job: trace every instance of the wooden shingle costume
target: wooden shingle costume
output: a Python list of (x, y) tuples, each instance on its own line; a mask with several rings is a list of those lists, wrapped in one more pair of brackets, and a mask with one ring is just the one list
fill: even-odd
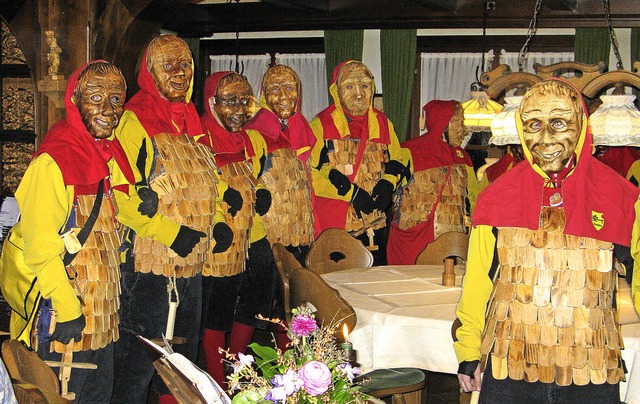
[(512, 392), (515, 381), (526, 380), (532, 394), (546, 389), (549, 384), (561, 395), (565, 386), (579, 386), (599, 403), (619, 401), (617, 383), (625, 379), (620, 351), (623, 346), (614, 300), (618, 277), (611, 264), (614, 251), (630, 247), (637, 261), (637, 232), (632, 236), (632, 228), (637, 227), (638, 197), (640, 192), (627, 181), (590, 155), (592, 140), (586, 118), (586, 109), (578, 90), (559, 80), (548, 80), (532, 86), (525, 96), (516, 118), (526, 160), (501, 176), (481, 193), (474, 212), (467, 267), (457, 314), (462, 323), (454, 346), (460, 365), (458, 377), (466, 391), (478, 388), (479, 362), (486, 366), (480, 401), (495, 399), (498, 390)]
[[(370, 230), (376, 230), (387, 226), (385, 213), (406, 162), (392, 124), (384, 113), (373, 108), (372, 102), (374, 87), (373, 77), (366, 66), (360, 62), (351, 60), (342, 63), (335, 68), (330, 90), (334, 103), (314, 117), (310, 125), (317, 139), (309, 158), (315, 201), (317, 232), (329, 228), (342, 228), (355, 235)], [(374, 251), (374, 259), (377, 253), (384, 253), (385, 246), (380, 246), (382, 251)]]
[[(126, 84), (120, 70), (104, 61), (94, 61), (76, 70), (69, 78), (65, 95), (66, 118), (50, 128), (35, 154), (16, 192), (16, 198), (21, 211), (21, 219), (12, 229), (4, 244), (0, 276), (3, 295), (13, 309), (10, 328), (11, 336), (35, 348), (39, 339), (39, 355), (47, 359), (60, 361), (60, 353), (75, 352), (73, 360), (98, 364), (101, 371), (73, 369), (68, 389), (80, 400), (108, 400), (113, 379), (113, 367), (105, 357), (113, 354), (113, 342), (118, 340), (120, 279), (119, 256), (122, 228), (118, 220), (135, 227), (139, 222), (129, 221), (114, 199), (114, 193), (118, 192), (130, 199), (137, 209), (141, 200), (130, 186), (134, 181), (133, 173), (120, 143), (112, 134), (121, 117), (126, 93)], [(55, 312), (55, 328), (49, 337), (49, 311)], [(98, 375), (102, 378), (94, 383), (89, 380)], [(83, 228), (86, 236), (80, 235)], [(93, 213), (94, 219), (87, 219)]]
[(290, 67), (277, 65), (268, 69), (263, 79), (260, 100), (261, 108), (251, 120), (245, 125), (245, 129), (254, 129), (262, 135), (267, 146), (267, 159), (262, 179), (273, 196), (272, 206), (263, 218), (269, 241), (292, 247), (309, 247), (314, 238), (312, 196), (309, 171), (306, 166), (308, 156), (316, 140), (305, 118), (300, 111), (301, 95), (301, 86), (298, 76)]
[(475, 175), (470, 157), (467, 152), (458, 145), (450, 146), (444, 138), (445, 131), (453, 137), (453, 132), (463, 132), (462, 111), (456, 101), (446, 101), (434, 100), (426, 104), (423, 109), (426, 133), (416, 138), (406, 141), (402, 145), (410, 153), (409, 168), (412, 175), (404, 185), (395, 203), (395, 216), (390, 228), (387, 254), (389, 263), (412, 265), (426, 245), (442, 234), (451, 231), (466, 233), (465, 219), (466, 211), (467, 188), (475, 183)]

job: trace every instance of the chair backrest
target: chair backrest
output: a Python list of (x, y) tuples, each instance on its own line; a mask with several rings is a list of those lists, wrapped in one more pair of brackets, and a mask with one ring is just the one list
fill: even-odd
[(306, 267), (313, 270), (319, 274), (323, 274), (346, 269), (358, 267), (371, 267), (373, 264), (373, 257), (370, 251), (358, 240), (353, 237), (343, 229), (331, 228), (333, 229), (325, 229), (312, 244), (305, 260)]
[(357, 322), (357, 318), (353, 307), (342, 297), (338, 291), (327, 284), (319, 274), (306, 268), (301, 268), (294, 271), (289, 279), (291, 290), (292, 306), (297, 307), (310, 302), (317, 310), (315, 317), (319, 324), (326, 326), (340, 322), (338, 330), (342, 328), (342, 324), (346, 323), (349, 330), (353, 330)]
[(287, 250), (281, 243), (274, 243), (272, 246), (273, 253), (275, 261), (280, 277), (280, 291), (285, 312), (287, 322), (290, 322), (291, 318), (291, 304), (290, 285), (289, 278), (294, 271), (302, 266), (294, 256), (294, 255)]
[(34, 351), (31, 351), (19, 341), (14, 339), (6, 340), (2, 345), (2, 357), (10, 377), (12, 379), (18, 382), (31, 384), (43, 390), (54, 393), (60, 394), (60, 385), (57, 377), (51, 367), (44, 362)]
[(452, 257), (458, 257), (466, 261), (469, 239), (467, 234), (459, 232), (448, 232), (441, 235), (432, 242), (428, 244), (422, 252), (418, 256), (415, 263), (419, 265), (430, 264), (442, 264), (445, 258)]

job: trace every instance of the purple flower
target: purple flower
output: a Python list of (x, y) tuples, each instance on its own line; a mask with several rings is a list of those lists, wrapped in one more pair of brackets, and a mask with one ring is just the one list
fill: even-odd
[(290, 369), (283, 375), (275, 375), (272, 381), (273, 385), (277, 387), (282, 388), (286, 396), (288, 396), (299, 390), (303, 385), (302, 380), (298, 379), (297, 375), (295, 371)]
[(282, 403), (286, 403), (286, 398), (287, 396), (284, 387), (273, 387), (269, 392), (265, 398), (265, 400), (268, 400), (276, 403), (280, 402)]
[(317, 324), (314, 318), (307, 314), (299, 314), (292, 319), (290, 326), (291, 331), (298, 336), (308, 336), (312, 332), (317, 329)]
[(246, 355), (241, 352), (238, 352), (238, 361), (236, 361), (233, 365), (234, 373), (245, 367), (247, 367), (251, 366), (254, 362), (255, 361), (253, 356), (251, 355)]
[(361, 373), (361, 369), (358, 367), (352, 367), (351, 363), (345, 362), (344, 362), (339, 365), (338, 364), (338, 368), (341, 372), (345, 373), (350, 383), (351, 382), (352, 383), (355, 376), (359, 375)]
[(331, 372), (325, 363), (317, 361), (310, 361), (303, 365), (298, 372), (298, 376), (304, 384), (305, 390), (312, 396), (316, 396), (326, 392), (331, 384), (332, 378)]

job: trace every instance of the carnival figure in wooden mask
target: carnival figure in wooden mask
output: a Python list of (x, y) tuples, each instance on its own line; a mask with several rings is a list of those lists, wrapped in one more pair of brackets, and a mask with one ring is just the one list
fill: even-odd
[[(504, 174), (481, 193), (474, 212), (468, 259), (462, 295), (456, 312), (463, 325), (457, 330), (454, 346), (459, 362), (458, 378), (464, 391), (482, 390), (480, 402), (521, 402), (523, 395), (533, 402), (547, 399), (551, 383), (557, 402), (581, 402), (616, 403), (620, 401), (618, 384), (625, 379), (620, 350), (623, 344), (614, 301), (618, 274), (612, 268), (613, 257), (629, 256), (629, 246), (638, 244), (637, 234), (631, 234), (637, 219), (639, 189), (591, 156), (592, 139), (587, 123), (586, 111), (580, 93), (570, 85), (559, 80), (547, 80), (532, 86), (525, 95), (516, 118), (526, 160)], [(633, 267), (633, 260), (624, 259), (624, 264)], [(486, 370), (481, 382), (480, 369)], [(633, 297), (638, 309), (638, 294)]]
[(460, 103), (455, 101), (432, 100), (423, 107), (423, 116), (427, 132), (402, 144), (403, 148), (409, 152), (408, 178), (403, 183), (401, 196), (397, 198), (394, 208), (394, 219), (390, 227), (387, 255), (390, 264), (414, 264), (418, 255), (427, 245), (446, 232), (467, 232), (466, 222), (465, 218), (470, 208), (468, 197), (469, 191), (475, 188), (475, 172), (469, 155), (460, 145), (465, 135), (462, 110)]
[(343, 228), (369, 244), (371, 234), (378, 247), (373, 253), (375, 264), (386, 263), (386, 237), (380, 229), (386, 226), (385, 211), (389, 206), (396, 186), (405, 167), (406, 162), (392, 124), (383, 113), (373, 108), (372, 99), (374, 92), (373, 76), (365, 65), (356, 61), (345, 61), (335, 68), (330, 90), (334, 103), (315, 117), (310, 124), (317, 140), (309, 157), (315, 200), (317, 230), (321, 231), (327, 228)]
[(301, 97), (301, 88), (298, 76), (289, 66), (275, 65), (267, 70), (263, 79), (260, 101), (262, 107), (253, 119), (244, 126), (248, 129), (254, 129), (259, 132), (267, 146), (267, 157), (266, 168), (261, 178), (273, 196), (272, 208), (263, 217), (269, 241), (273, 243), (282, 243), (304, 266), (304, 259), (313, 240), (314, 233), (310, 178), (306, 163), (310, 151), (316, 140), (305, 118), (300, 111)]
[[(145, 226), (134, 228), (126, 234), (128, 248), (123, 269), (122, 319), (121, 338), (116, 347), (116, 388), (112, 402), (146, 402), (148, 392), (155, 370), (146, 349), (138, 340), (138, 334), (150, 339), (156, 339), (167, 333), (186, 339), (184, 343), (174, 345), (174, 350), (195, 362), (198, 347), (202, 289), (201, 278), (205, 257), (214, 247), (210, 239), (214, 229), (225, 228), (230, 231), (217, 207), (228, 185), (217, 179), (217, 169), (208, 149), (195, 142), (204, 133), (198, 114), (191, 100), (193, 81), (193, 61), (187, 44), (177, 36), (163, 35), (153, 39), (144, 54), (138, 78), (140, 89), (125, 106), (125, 112), (116, 134), (123, 143), (137, 180), (136, 185), (142, 195), (157, 195), (158, 213)], [(157, 375), (153, 388), (159, 393), (160, 403), (173, 398)], [(146, 220), (141, 212), (127, 212), (137, 220)]]
[(95, 364), (99, 370), (65, 368), (66, 375), (62, 383), (63, 393), (72, 392), (78, 402), (109, 402), (113, 382), (113, 343), (119, 339), (119, 296), (120, 284), (119, 249), (122, 227), (118, 221), (133, 227), (138, 225), (124, 214), (114, 199), (116, 193), (127, 197), (138, 209), (142, 204), (131, 185), (136, 181), (120, 142), (114, 138), (113, 133), (123, 113), (127, 85), (119, 69), (105, 61), (94, 61), (76, 70), (69, 78), (65, 96), (66, 118), (51, 128), (40, 145), (17, 190), (16, 197), (21, 213), (21, 219), (12, 229), (3, 248), (0, 286), (4, 297), (13, 309), (10, 328), (11, 336), (34, 348), (43, 359), (61, 361), (63, 352), (72, 352), (72, 359), (66, 354), (63, 360)]
[[(271, 207), (271, 194), (261, 181), (266, 155), (264, 140), (255, 132), (252, 136), (243, 126), (253, 114), (254, 106), (253, 91), (246, 78), (236, 72), (224, 71), (212, 74), (205, 82), (204, 103), (207, 108), (201, 119), (206, 133), (199, 141), (212, 149), (222, 179), (240, 192), (232, 199), (241, 201), (236, 212), (226, 214), (226, 220), (233, 230), (234, 236), (230, 247), (225, 253), (208, 255), (204, 267), (213, 276), (205, 278), (204, 287), (206, 318), (204, 325), (203, 348), (209, 374), (222, 385), (226, 383), (222, 360), (224, 354), (218, 350), (227, 348), (226, 334), (230, 332), (228, 349), (232, 352), (245, 352), (253, 336), (255, 327), (265, 328), (270, 324), (256, 319), (258, 314), (267, 318), (271, 316), (276, 272), (275, 263), (262, 219)], [(230, 195), (225, 194), (225, 204), (232, 206), (235, 202), (230, 199)]]

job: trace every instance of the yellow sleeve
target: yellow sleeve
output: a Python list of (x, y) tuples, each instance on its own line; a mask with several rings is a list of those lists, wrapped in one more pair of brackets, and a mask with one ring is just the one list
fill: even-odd
[(453, 343), (458, 362), (480, 360), (481, 335), (485, 322), (485, 315), (487, 303), (493, 288), (493, 284), (489, 274), (493, 259), (496, 239), (492, 231), (493, 227), (485, 225), (480, 225), (472, 229), (470, 237), (467, 264), (462, 286), (462, 293), (456, 313), (462, 324), (456, 333), (457, 341)]
[[(263, 169), (262, 165), (265, 161), (267, 156), (267, 146), (265, 140), (259, 132), (254, 130), (246, 130), (252, 145), (254, 152), (254, 156), (250, 158), (252, 166), (252, 172), (257, 181), (256, 191), (260, 189), (268, 189), (260, 177)], [(266, 237), (266, 230), (262, 218), (259, 214), (255, 213), (253, 220), (253, 224), (250, 231), (250, 242), (253, 243)]]
[(473, 213), (477, 199), (477, 197), (482, 188), (481, 187), (482, 182), (478, 182), (475, 172), (472, 166), (466, 166), (467, 178), (468, 183), (467, 188), (467, 192), (470, 204), (470, 210), (469, 214)]
[(640, 199), (634, 204), (634, 209), (636, 214), (635, 221), (633, 226), (631, 243), (630, 247), (632, 256), (634, 260), (632, 283), (632, 299), (637, 313), (640, 314)]
[(636, 160), (632, 165), (627, 173), (626, 178), (636, 186), (640, 186), (640, 160)]
[[(141, 200), (137, 194), (136, 186), (130, 186), (128, 194), (115, 190), (114, 194), (119, 210), (117, 217), (120, 222), (134, 230), (141, 237), (148, 237), (158, 241), (167, 246), (172, 244), (179, 231), (180, 224), (161, 214), (157, 214), (152, 218), (142, 215), (137, 210)], [(154, 152), (152, 142), (143, 127), (138, 120), (135, 114), (126, 110), (116, 131), (116, 136), (120, 142), (126, 154), (132, 169), (137, 183), (147, 184), (154, 158)], [(146, 158), (141, 162), (144, 167), (138, 167), (138, 160), (141, 152), (146, 154)]]
[(74, 194), (73, 187), (66, 187), (59, 167), (48, 154), (42, 154), (31, 162), (16, 192), (16, 197), (21, 213), (20, 223), (24, 246), (24, 263), (37, 276), (37, 286), (43, 297), (51, 299), (58, 321), (63, 322), (73, 320), (82, 314), (81, 305), (69, 281), (62, 259), (65, 249), (60, 233), (64, 228), (73, 206)]
[(337, 193), (336, 187), (332, 184), (328, 178), (329, 171), (333, 168), (327, 164), (319, 167), (320, 154), (325, 145), (323, 134), (323, 129), (319, 119), (316, 117), (310, 122), (310, 126), (316, 138), (316, 141), (311, 151), (308, 161), (309, 168), (311, 172), (312, 187), (316, 195), (322, 197), (346, 201), (350, 201), (354, 190), (350, 190), (346, 195), (342, 196)]
[[(401, 147), (396, 133), (393, 125), (391, 121), (387, 120), (389, 128), (390, 144), (388, 145), (389, 159), (397, 161), (406, 166), (408, 161), (408, 155), (405, 149)], [(396, 187), (401, 176), (399, 176), (388, 174), (384, 174), (381, 178), (387, 180), (391, 183)]]

